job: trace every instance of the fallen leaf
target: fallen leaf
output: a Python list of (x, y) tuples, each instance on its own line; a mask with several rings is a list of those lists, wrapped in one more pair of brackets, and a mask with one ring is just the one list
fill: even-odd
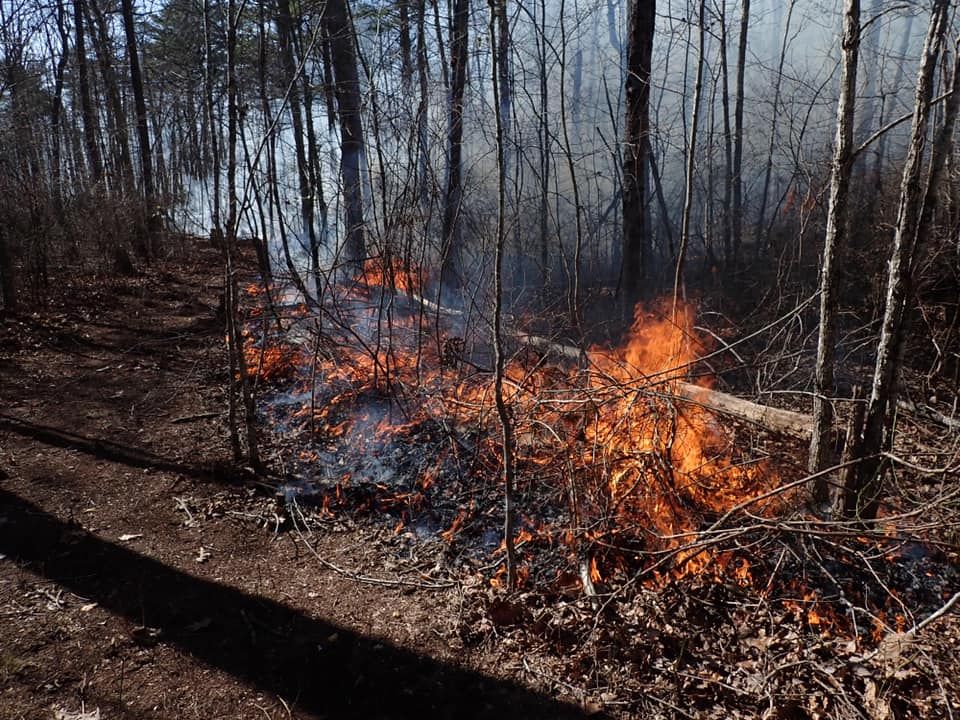
[(71, 711), (67, 710), (62, 706), (53, 706), (54, 720), (100, 720), (100, 711), (98, 707), (93, 710), (84, 712), (83, 710)]

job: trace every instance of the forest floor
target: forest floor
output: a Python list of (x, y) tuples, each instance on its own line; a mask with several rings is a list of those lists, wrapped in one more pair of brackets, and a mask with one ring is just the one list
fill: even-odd
[[(960, 616), (948, 612), (921, 631), (910, 632), (938, 603), (898, 626), (879, 623), (873, 645), (813, 614), (818, 605), (774, 601), (760, 590), (695, 577), (660, 589), (612, 593), (601, 610), (576, 592), (547, 600), (533, 592), (505, 599), (469, 573), (456, 574), (428, 547), (414, 548), (388, 523), (347, 513), (294, 518), (268, 485), (230, 461), (224, 393), (228, 379), (218, 305), (223, 283), (219, 256), (209, 248), (190, 247), (185, 260), (158, 261), (137, 277), (74, 277), (34, 312), (0, 320), (0, 719), (423, 717), (428, 718), (698, 717), (835, 718), (952, 717), (960, 708)], [(943, 575), (931, 596), (945, 601), (957, 589), (956, 554), (900, 544), (894, 564), (908, 575)], [(742, 540), (781, 569), (817, 541), (784, 525)], [(828, 559), (835, 574), (848, 568)], [(794, 565), (799, 577), (813, 567)]]
[[(215, 316), (223, 284), (219, 255), (199, 247), (186, 262), (157, 262), (140, 277), (79, 277), (66, 284), (46, 306), (0, 324), (0, 716), (4, 718), (87, 718), (538, 717), (579, 717), (580, 711), (517, 685), (514, 668), (495, 664), (484, 650), (466, 651), (456, 631), (462, 598), (457, 588), (422, 589), (391, 582), (358, 582), (353, 575), (376, 575), (383, 568), (382, 527), (342, 524), (308, 542), (301, 534), (275, 531), (275, 500), (232, 463), (225, 428), (223, 322)], [(323, 567), (318, 556), (350, 572)]]

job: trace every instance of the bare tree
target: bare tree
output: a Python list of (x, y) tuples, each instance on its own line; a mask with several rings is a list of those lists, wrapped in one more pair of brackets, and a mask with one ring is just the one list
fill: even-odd
[(462, 269), (459, 256), (461, 251), (460, 220), (462, 197), (462, 151), (464, 100), (467, 75), (468, 51), (469, 0), (452, 0), (452, 14), (450, 28), (450, 49), (451, 79), (448, 124), (448, 140), (447, 179), (443, 210), (441, 260), (441, 283), (449, 288), (460, 286)]
[[(843, 19), (840, 94), (837, 107), (836, 133), (832, 161), (826, 229), (821, 267), (820, 290), (820, 314), (814, 390), (814, 421), (809, 454), (808, 471), (815, 475), (828, 464), (830, 451), (829, 444), (833, 415), (836, 309), (836, 294), (838, 278), (837, 255), (845, 247), (848, 198), (853, 157), (854, 122), (860, 37), (860, 0), (846, 0)], [(829, 488), (826, 475), (819, 474), (811, 490), (813, 504), (819, 506), (829, 501)]]
[(651, 250), (645, 219), (647, 156), (649, 145), (650, 122), (649, 117), (650, 75), (655, 24), (655, 0), (631, 0), (628, 16), (626, 78), (625, 82), (626, 104), (624, 135), (623, 198), (623, 242), (621, 282), (625, 307), (630, 308), (639, 297), (649, 291), (646, 284), (650, 274)]
[(888, 268), (884, 313), (871, 390), (857, 455), (862, 459), (844, 489), (844, 514), (868, 520), (876, 517), (882, 494), (882, 477), (887, 464), (883, 453), (892, 446), (894, 412), (897, 402), (907, 304), (910, 294), (914, 256), (918, 245), (920, 224), (925, 199), (932, 202), (937, 181), (951, 143), (952, 127), (949, 134), (942, 136), (934, 151), (926, 189), (921, 181), (924, 153), (937, 65), (947, 25), (950, 5), (949, 0), (935, 0), (925, 41), (917, 80), (910, 138), (902, 176), (897, 220)]
[(83, 0), (73, 0), (75, 41), (80, 98), (82, 111), (85, 147), (93, 182), (97, 183), (101, 180), (103, 173), (103, 165), (99, 147), (98, 128), (97, 116), (92, 103), (86, 52), (83, 16)]
[[(121, 0), (122, 11), (131, 83), (134, 99), (138, 140), (140, 154), (142, 190), (148, 216), (152, 218), (157, 217), (153, 206), (156, 201), (151, 147), (147, 113), (136, 31), (134, 21), (133, 0)], [(148, 252), (152, 252), (152, 238), (148, 243)]]

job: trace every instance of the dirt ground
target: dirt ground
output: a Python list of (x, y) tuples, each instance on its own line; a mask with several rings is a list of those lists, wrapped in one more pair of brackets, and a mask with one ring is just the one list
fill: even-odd
[(545, 679), (541, 688), (525, 688), (512, 681), (518, 668), (486, 649), (465, 647), (456, 630), (463, 600), (457, 588), (430, 589), (396, 582), (378, 549), (379, 528), (338, 524), (308, 540), (282, 528), (275, 500), (242, 468), (232, 466), (225, 429), (225, 358), (217, 309), (222, 279), (216, 254), (196, 247), (187, 260), (158, 262), (137, 278), (82, 277), (63, 284), (37, 312), (0, 321), (0, 718), (92, 718), (578, 717), (587, 711), (561, 702), (565, 690)]

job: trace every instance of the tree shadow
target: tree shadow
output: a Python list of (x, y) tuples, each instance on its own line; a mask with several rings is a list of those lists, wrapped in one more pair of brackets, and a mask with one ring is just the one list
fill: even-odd
[(191, 576), (138, 553), (83, 532), (12, 493), (0, 489), (0, 551), (13, 561), (28, 564), (30, 570), (134, 623), (161, 631), (156, 641), (170, 644), (264, 692), (279, 695), (302, 711), (337, 718), (512, 718), (584, 718), (583, 712), (513, 684), (495, 680), (411, 652), (305, 614), (274, 601)]
[(53, 446), (82, 452), (98, 459), (107, 460), (133, 467), (175, 473), (201, 480), (229, 480), (229, 467), (221, 461), (212, 461), (199, 465), (189, 465), (172, 461), (140, 448), (121, 444), (100, 438), (85, 436), (56, 428), (30, 422), (6, 415), (0, 415), (0, 431), (6, 431)]

